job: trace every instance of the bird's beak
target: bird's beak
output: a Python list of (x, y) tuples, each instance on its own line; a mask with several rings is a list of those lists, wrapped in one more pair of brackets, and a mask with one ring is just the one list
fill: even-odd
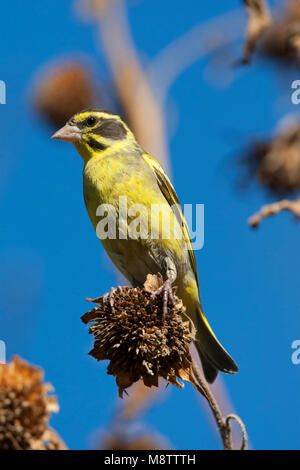
[(75, 125), (66, 124), (66, 125), (57, 131), (51, 138), (60, 140), (75, 144), (81, 140), (82, 136), (82, 134), (79, 128)]

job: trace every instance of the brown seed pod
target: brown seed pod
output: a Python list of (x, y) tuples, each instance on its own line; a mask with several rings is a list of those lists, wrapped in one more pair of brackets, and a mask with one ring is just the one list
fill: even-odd
[(8, 364), (0, 364), (0, 450), (13, 450), (42, 449), (55, 448), (56, 444), (51, 442), (51, 435), (55, 435), (48, 425), (49, 417), (52, 412), (57, 412), (59, 408), (55, 396), (48, 396), (48, 392), (52, 390), (52, 386), (48, 384), (43, 384), (43, 370), (29, 365), (20, 358), (16, 357)]
[(114, 302), (113, 307), (102, 297), (92, 300), (99, 305), (81, 317), (84, 323), (94, 322), (89, 331), (94, 335), (95, 340), (94, 347), (89, 354), (98, 360), (110, 360), (107, 372), (115, 376), (121, 398), (125, 389), (141, 378), (146, 386), (158, 386), (158, 377), (163, 377), (167, 382), (183, 388), (183, 384), (177, 380), (181, 378), (193, 382), (191, 367), (192, 360), (189, 349), (193, 336), (190, 330), (190, 322), (182, 319), (185, 313), (185, 309), (180, 299), (174, 307), (170, 302), (168, 306), (168, 313), (164, 319), (162, 311), (162, 295), (152, 297), (152, 292), (162, 284), (161, 277), (149, 275), (143, 289), (138, 288), (120, 287), (115, 290), (113, 298)]
[(46, 72), (41, 76), (36, 86), (34, 104), (36, 110), (46, 118), (55, 128), (63, 126), (68, 120), (72, 116), (83, 109), (91, 107), (97, 103), (97, 94), (92, 79), (84, 66), (78, 62), (71, 62), (60, 64), (47, 68)]

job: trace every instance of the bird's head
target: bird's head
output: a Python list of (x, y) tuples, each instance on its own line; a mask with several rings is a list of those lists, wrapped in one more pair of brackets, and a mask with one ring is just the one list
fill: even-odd
[(65, 141), (74, 144), (82, 157), (86, 161), (96, 155), (102, 154), (108, 151), (121, 149), (124, 150), (134, 143), (136, 143), (135, 139), (131, 131), (118, 115), (110, 112), (99, 109), (88, 109), (77, 113), (67, 122), (65, 126), (58, 130), (51, 138)]

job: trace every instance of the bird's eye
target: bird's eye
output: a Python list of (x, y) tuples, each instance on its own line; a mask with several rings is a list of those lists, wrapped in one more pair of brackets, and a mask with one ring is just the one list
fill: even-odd
[(86, 120), (86, 124), (87, 126), (91, 126), (95, 125), (97, 121), (96, 117), (92, 116), (88, 117)]

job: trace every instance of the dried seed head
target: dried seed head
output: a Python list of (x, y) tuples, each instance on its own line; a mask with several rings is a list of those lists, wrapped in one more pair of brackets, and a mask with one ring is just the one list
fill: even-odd
[(14, 357), (10, 364), (0, 364), (0, 450), (10, 450), (47, 449), (53, 447), (49, 439), (49, 434), (48, 422), (51, 412), (58, 412), (58, 405), (55, 396), (48, 397), (48, 392), (53, 388), (48, 384), (43, 384), (43, 370), (29, 365), (18, 357)]
[(294, 190), (300, 188), (300, 127), (293, 129), (289, 129), (283, 134), (272, 141), (268, 152), (264, 156), (261, 162), (258, 175), (263, 184), (268, 185), (277, 192)]
[(95, 88), (89, 75), (84, 66), (76, 62), (70, 62), (53, 66), (46, 71), (37, 84), (36, 88), (34, 104), (36, 109), (40, 113), (56, 128), (64, 125), (68, 120), (72, 116), (77, 112), (95, 105), (97, 100)]
[(258, 179), (260, 183), (276, 194), (283, 195), (286, 193), (294, 191), (300, 188), (300, 128), (299, 123), (294, 122), (283, 129), (275, 137), (258, 142), (254, 142), (247, 153), (242, 159), (246, 163), (251, 175), (255, 175)]
[(299, 66), (300, 62), (300, 50), (298, 41), (298, 37), (300, 22), (300, 4), (298, 0), (290, 0), (285, 3), (284, 9), (263, 36), (260, 46), (260, 51), (263, 55), (277, 60), (286, 65), (298, 63)]
[(120, 287), (114, 291), (114, 305), (112, 309), (110, 303), (103, 300), (103, 297), (92, 300), (99, 305), (85, 314), (82, 318), (83, 323), (95, 322), (89, 329), (95, 338), (94, 348), (88, 353), (98, 360), (110, 360), (107, 372), (115, 376), (121, 398), (125, 389), (141, 378), (146, 386), (158, 386), (158, 380), (161, 376), (168, 382), (180, 387), (184, 387), (182, 383), (178, 381), (177, 377), (189, 380), (191, 373), (191, 358), (189, 347), (193, 337), (189, 327), (189, 321), (183, 321), (182, 317), (186, 311), (179, 299), (175, 307), (169, 302), (167, 315), (163, 319), (162, 308), (162, 295), (153, 297), (152, 293), (162, 282), (161, 277), (149, 275), (143, 289), (138, 288)]

